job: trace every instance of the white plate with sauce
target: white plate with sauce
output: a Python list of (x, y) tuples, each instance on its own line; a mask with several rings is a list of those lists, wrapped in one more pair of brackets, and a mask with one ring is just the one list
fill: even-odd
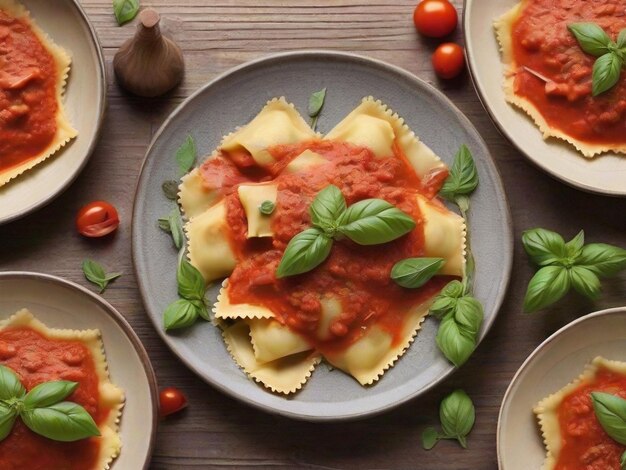
[(121, 314), (100, 297), (80, 286), (60, 278), (44, 274), (23, 272), (0, 272), (0, 320), (4, 320), (22, 308), (28, 308), (35, 317), (50, 328), (73, 329), (99, 329), (102, 336), (111, 381), (125, 391), (125, 402), (120, 423), (122, 446), (121, 454), (112, 463), (111, 470), (148, 469), (156, 435), (158, 416), (158, 392), (156, 380), (149, 358), (139, 339)]
[(72, 59), (72, 63), (65, 93), (65, 105), (69, 120), (78, 131), (78, 136), (53, 156), (0, 188), (0, 225), (9, 222), (32, 212), (50, 202), (64, 191), (76, 178), (87, 162), (96, 145), (104, 116), (106, 97), (105, 61), (95, 31), (77, 0), (19, 0), (30, 12), (32, 17), (41, 29), (49, 35), (55, 43), (67, 50)]
[(546, 454), (536, 417), (532, 410), (540, 400), (556, 392), (580, 376), (586, 366), (598, 355), (610, 360), (626, 361), (626, 307), (619, 307), (600, 311), (586, 315), (568, 324), (556, 332), (539, 345), (525, 361), (514, 376), (504, 396), (499, 415), (497, 434), (497, 448), (499, 468), (503, 470), (539, 470)]
[(554, 138), (544, 140), (538, 128), (525, 113), (506, 102), (502, 86), (504, 68), (493, 25), (494, 20), (512, 8), (520, 0), (465, 0), (463, 20), (467, 59), (472, 79), (480, 99), (495, 124), (517, 149), (542, 170), (570, 185), (590, 192), (615, 196), (626, 196), (626, 155), (619, 155), (615, 153), (605, 153), (590, 159), (585, 158), (571, 145)]

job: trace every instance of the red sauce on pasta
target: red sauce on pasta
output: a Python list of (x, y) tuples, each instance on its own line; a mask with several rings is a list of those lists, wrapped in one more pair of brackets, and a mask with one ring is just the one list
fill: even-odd
[(52, 141), (57, 130), (56, 117), (58, 106), (56, 95), (58, 72), (53, 58), (32, 30), (26, 21), (10, 17), (6, 12), (0, 10), (0, 172), (19, 165), (41, 153)]
[(520, 16), (515, 22), (512, 33), (514, 59), (518, 66), (525, 66), (552, 80), (548, 84), (527, 72), (519, 70), (515, 80), (515, 93), (527, 99), (535, 105), (551, 127), (558, 129), (579, 140), (594, 144), (626, 144), (626, 74), (623, 70), (617, 85), (610, 90), (596, 97), (592, 97), (592, 68), (596, 58), (585, 53), (567, 27), (568, 24), (587, 21), (596, 23), (602, 27), (613, 40), (626, 25), (626, 14), (623, 0), (605, 0), (601, 2), (585, 0), (525, 0)]
[(610, 438), (601, 426), (595, 415), (590, 394), (595, 391), (605, 392), (626, 398), (626, 377), (606, 369), (600, 369), (596, 377), (592, 383), (583, 385), (567, 396), (559, 406), (558, 415), (561, 433), (561, 449), (555, 470), (620, 470), (620, 458), (626, 447), (621, 445)]
[[(422, 183), (398, 148), (391, 158), (376, 159), (369, 149), (334, 141), (311, 141), (299, 144), (275, 146), (270, 150), (276, 161), (269, 173), (277, 174), (294, 158), (308, 149), (326, 158), (329, 162), (298, 173), (281, 173), (274, 180), (278, 185), (278, 197), (272, 221), (273, 237), (246, 239), (247, 223), (244, 210), (236, 191), (226, 190), (227, 219), (232, 247), (240, 260), (230, 277), (230, 300), (234, 303), (248, 303), (265, 306), (275, 312), (279, 321), (306, 338), (320, 352), (327, 353), (343, 349), (359, 339), (369, 327), (375, 324), (390, 333), (396, 343), (401, 340), (401, 329), (408, 310), (437, 293), (451, 278), (437, 275), (421, 289), (406, 289), (398, 286), (390, 278), (391, 267), (399, 260), (410, 257), (424, 256), (424, 237), (420, 211), (416, 200), (417, 194), (435, 195), (447, 175), (447, 171), (439, 172)], [(417, 226), (412, 232), (383, 246), (360, 246), (347, 239), (335, 241), (330, 256), (319, 267), (305, 274), (279, 279), (275, 278), (275, 272), (288, 243), (295, 235), (311, 226), (308, 208), (318, 192), (332, 183), (340, 188), (349, 205), (367, 198), (383, 198), (416, 219)], [(319, 340), (317, 332), (321, 318), (322, 307), (321, 300), (330, 296), (341, 301), (342, 312), (330, 325), (330, 337)], [(204, 165), (222, 165), (219, 158)]]
[[(83, 343), (76, 341), (49, 339), (29, 328), (14, 328), (0, 331), (0, 363), (16, 372), (25, 388), (29, 390), (40, 383), (53, 380), (66, 380), (78, 382), (79, 386), (67, 400), (77, 403), (84, 407), (99, 425), (106, 419), (110, 410), (100, 408), (99, 403), (98, 378), (91, 352)], [(97, 461), (100, 446), (98, 437), (72, 442), (61, 442), (50, 440), (31, 431), (18, 418), (14, 427), (6, 439), (0, 442), (0, 468), (8, 470), (29, 469), (55, 469), (82, 470), (94, 468)]]

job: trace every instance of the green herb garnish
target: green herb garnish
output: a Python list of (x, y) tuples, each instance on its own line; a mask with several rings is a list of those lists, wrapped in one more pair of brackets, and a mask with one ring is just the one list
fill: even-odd
[(455, 391), (442, 400), (439, 412), (442, 431), (440, 432), (433, 427), (429, 427), (424, 430), (422, 434), (422, 442), (424, 449), (429, 450), (433, 448), (440, 439), (456, 439), (463, 448), (467, 448), (467, 437), (475, 424), (475, 409), (471, 399), (464, 391), (459, 389)]
[(259, 212), (264, 215), (270, 215), (274, 212), (275, 208), (275, 203), (269, 200), (264, 200), (259, 207)]
[(0, 441), (6, 438), (12, 429), (18, 415), (27, 427), (36, 433), (53, 440), (67, 442), (75, 441), (100, 435), (97, 425), (87, 411), (81, 405), (63, 400), (73, 393), (79, 385), (77, 382), (61, 381), (52, 381), (39, 384), (27, 393), (14, 371), (4, 365), (0, 365)]
[[(626, 445), (626, 400), (618, 396), (602, 392), (591, 392), (592, 402), (595, 414), (600, 424), (606, 433), (614, 440), (622, 445)], [(620, 469), (626, 470), (626, 451), (622, 453), (620, 460)]]
[(594, 23), (574, 23), (568, 25), (568, 29), (574, 35), (583, 51), (597, 58), (593, 66), (592, 81), (592, 92), (593, 96), (597, 96), (607, 91), (615, 86), (619, 80), (622, 69), (626, 63), (626, 29), (622, 30), (618, 36), (617, 42), (612, 41), (606, 32), (598, 25)]
[(197, 155), (197, 151), (195, 142), (194, 138), (190, 135), (188, 135), (184, 143), (177, 149), (176, 154), (176, 159), (179, 169), (181, 176), (189, 172), (193, 166), (196, 160)]
[(164, 326), (166, 330), (178, 329), (191, 326), (200, 318), (210, 320), (205, 298), (206, 286), (203, 276), (196, 268), (183, 258), (181, 258), (177, 272), (177, 283), (178, 293), (181, 298), (175, 301), (168, 306), (164, 313)]
[(309, 99), (308, 109), (308, 113), (311, 118), (310, 126), (315, 132), (316, 128), (318, 119), (325, 102), (326, 92), (326, 87), (316, 92), (312, 93)]
[(406, 288), (419, 288), (428, 282), (441, 268), (446, 261), (442, 258), (409, 258), (400, 261), (394, 265), (391, 271), (391, 279), (399, 285)]
[(178, 205), (177, 204), (167, 217), (158, 218), (159, 227), (163, 230), (171, 234), (175, 247), (180, 250), (184, 244), (184, 234), (181, 215)]
[(626, 250), (615, 246), (599, 243), (584, 245), (584, 234), (582, 230), (573, 239), (566, 243), (558, 233), (541, 228), (535, 228), (524, 232), (522, 236), (523, 245), (527, 253), (533, 262), (540, 267), (529, 283), (524, 301), (524, 311), (533, 312), (548, 306), (560, 300), (572, 287), (581, 294), (592, 299), (598, 298), (601, 292), (600, 277), (611, 277), (626, 268)]
[(119, 273), (113, 273), (107, 274), (102, 266), (98, 263), (89, 259), (85, 259), (82, 264), (82, 269), (86, 279), (96, 285), (100, 288), (100, 293), (104, 292), (110, 282), (118, 278), (123, 274)]
[(114, 12), (118, 25), (122, 25), (134, 19), (137, 14), (139, 10), (139, 0), (113, 0), (113, 6)]
[(280, 278), (310, 271), (323, 262), (330, 253), (333, 241), (344, 236), (361, 245), (370, 245), (386, 243), (402, 236), (411, 231), (415, 226), (414, 220), (408, 215), (382, 199), (367, 199), (347, 207), (344, 197), (337, 186), (331, 185), (319, 192), (309, 209), (313, 227), (298, 234), (289, 242), (276, 272), (276, 276)]
[(179, 183), (174, 180), (167, 180), (162, 184), (162, 188), (163, 192), (167, 198), (171, 200), (176, 201), (178, 197), (178, 189)]

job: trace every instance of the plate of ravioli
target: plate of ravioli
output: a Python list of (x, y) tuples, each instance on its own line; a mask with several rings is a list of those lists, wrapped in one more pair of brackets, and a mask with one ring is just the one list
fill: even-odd
[[(0, 272), (0, 381), (5, 405), (1, 407), (3, 430), (0, 440), (0, 461), (3, 468), (23, 468), (148, 469), (156, 435), (158, 400), (156, 379), (147, 354), (140, 341), (121, 314), (99, 297), (77, 285), (59, 278), (43, 274), (23, 272)], [(22, 399), (24, 406), (11, 414), (6, 404)], [(58, 393), (60, 383), (67, 389), (62, 395)], [(7, 429), (6, 423), (13, 421)]]
[(626, 330), (625, 326), (626, 306), (592, 313), (580, 318), (560, 329), (538, 346), (518, 370), (505, 394), (500, 411), (497, 435), (497, 446), (499, 467), (508, 470), (539, 468), (546, 470), (573, 468), (621, 469), (620, 460), (626, 450), (626, 446), (614, 440), (606, 430), (603, 409), (615, 409), (611, 403), (626, 399)]
[(27, 214), (58, 196), (79, 174), (94, 148), (104, 115), (106, 86), (104, 61), (96, 35), (80, 5), (74, 0), (51, 2), (43, 0), (0, 0), (0, 225)]
[[(573, 186), (592, 192), (615, 196), (626, 196), (626, 102), (624, 98), (626, 75), (621, 71), (623, 63), (617, 51), (623, 46), (620, 34), (626, 27), (621, 0), (610, 0), (599, 5), (583, 0), (556, 2), (549, 0), (468, 0), (465, 5), (464, 24), (468, 62), (474, 84), (483, 104), (500, 131), (532, 162), (553, 176)], [(598, 49), (589, 48), (585, 41), (587, 29), (599, 38)], [(614, 65), (612, 79), (608, 81), (608, 69)]]
[[(449, 282), (465, 277), (469, 237), (475, 262), (474, 293), (484, 307), (484, 321), (476, 336), (482, 339), (493, 322), (507, 286), (512, 257), (510, 224), (505, 194), (487, 148), (471, 124), (444, 96), (412, 75), (388, 64), (346, 53), (311, 51), (276, 55), (245, 64), (215, 79), (190, 97), (166, 121), (149, 148), (137, 188), (133, 221), (133, 257), (146, 312), (170, 348), (199, 376), (221, 390), (255, 407), (295, 418), (321, 421), (362, 417), (385, 411), (425, 392), (455, 370), (438, 349), (435, 340), (437, 322), (427, 317), (433, 300)], [(158, 221), (172, 211), (172, 204), (179, 204), (184, 226), (182, 255), (206, 286), (210, 307), (192, 327), (165, 331), (164, 312), (186, 290), (180, 288), (179, 253)], [(473, 153), (480, 183), (472, 198), (470, 226), (437, 196), (459, 147)], [(437, 263), (437, 274), (407, 289), (389, 275), (398, 261), (419, 259)], [(180, 172), (175, 156), (180, 144), (194, 141), (199, 162), (189, 171)], [(324, 88), (325, 99), (321, 114), (313, 121), (306, 120), (309, 95)], [(179, 177), (175, 203), (163, 195), (162, 183)]]

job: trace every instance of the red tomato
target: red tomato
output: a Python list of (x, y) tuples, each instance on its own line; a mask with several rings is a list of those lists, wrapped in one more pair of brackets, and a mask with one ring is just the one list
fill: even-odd
[(169, 415), (177, 412), (183, 409), (188, 405), (186, 396), (179, 389), (172, 387), (168, 387), (160, 390), (160, 416), (163, 418)]
[(110, 234), (118, 228), (119, 224), (119, 218), (118, 213), (114, 206), (104, 201), (95, 201), (82, 207), (79, 211), (76, 218), (76, 227), (79, 233), (87, 237), (101, 237)]
[(442, 43), (435, 51), (432, 57), (432, 61), (435, 72), (440, 78), (447, 79), (453, 78), (459, 75), (463, 69), (465, 61), (464, 58), (463, 48), (457, 44), (453, 43)]
[(438, 38), (445, 36), (453, 32), (456, 28), (458, 19), (457, 12), (453, 5), (447, 0), (422, 0), (416, 7), (413, 16), (414, 23), (419, 33), (429, 37)]

